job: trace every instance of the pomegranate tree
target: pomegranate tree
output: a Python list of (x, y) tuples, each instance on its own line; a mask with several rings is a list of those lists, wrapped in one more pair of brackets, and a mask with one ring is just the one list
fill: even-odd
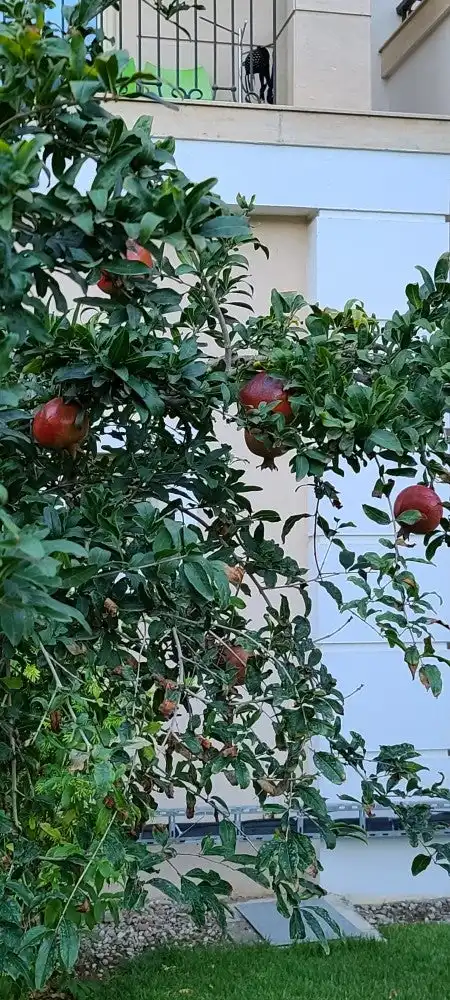
[[(109, 0), (77, 4), (66, 11), (70, 28), (62, 41), (49, 1), (1, 0), (5, 43), (1, 45), (0, 412), (0, 857), (1, 861), (0, 978), (11, 994), (66, 992), (81, 940), (108, 913), (145, 902), (140, 874), (190, 907), (198, 920), (223, 918), (232, 865), (271, 888), (296, 937), (310, 929), (301, 901), (322, 889), (310, 877), (317, 869), (315, 842), (297, 828), (293, 814), (308, 816), (331, 850), (348, 828), (334, 822), (316, 779), (342, 785), (350, 769), (362, 780), (360, 807), (366, 813), (388, 802), (414, 845), (423, 845), (414, 865), (447, 864), (445, 846), (429, 840), (430, 815), (416, 807), (422, 776), (410, 743), (366, 751), (364, 737), (354, 730), (358, 695), (352, 697), (352, 731), (346, 719), (346, 702), (325, 662), (326, 651), (311, 614), (310, 582), (326, 591), (347, 618), (367, 619), (382, 649), (394, 648), (417, 683), (438, 696), (443, 649), (435, 643), (436, 610), (421, 593), (410, 551), (393, 540), (396, 522), (427, 535), (424, 559), (450, 543), (449, 524), (437, 495), (422, 485), (391, 503), (403, 475), (438, 483), (445, 504), (450, 462), (444, 427), (450, 351), (450, 289), (445, 255), (420, 286), (408, 285), (409, 311), (387, 323), (367, 315), (354, 299), (341, 311), (306, 305), (301, 293), (273, 292), (267, 315), (236, 321), (234, 306), (248, 286), (245, 252), (256, 244), (246, 201), (231, 209), (215, 194), (215, 180), (193, 183), (175, 165), (172, 141), (153, 136), (141, 102), (132, 102), (137, 121), (130, 129), (121, 118), (119, 97), (130, 81), (119, 74), (124, 62), (91, 26)], [(206, 837), (202, 866), (211, 850), (211, 872), (192, 868), (175, 887), (157, 878), (173, 855), (161, 809), (183, 808), (191, 823), (206, 803), (217, 818), (221, 855)], [(249, 470), (216, 435), (224, 423), (246, 428), (246, 445), (267, 463), (286, 451), (293, 474), (288, 520), (257, 497)], [(352, 552), (338, 516), (340, 481), (366, 467), (374, 468), (373, 499), (363, 505), (378, 534), (368, 552)], [(258, 807), (275, 798), (280, 824), (272, 842), (242, 855), (232, 815), (238, 794)], [(144, 825), (154, 821), (157, 849), (135, 838)], [(427, 798), (443, 796), (442, 784), (426, 771)], [(217, 793), (216, 775), (230, 787), (230, 811)], [(113, 301), (88, 296), (97, 281)], [(96, 428), (89, 447), (81, 447), (91, 424)], [(219, 856), (227, 860), (223, 879), (217, 878)], [(405, 707), (395, 702), (409, 736)], [(308, 533), (310, 558), (300, 557)], [(76, 282), (75, 303), (64, 297)], [(40, 185), (44, 166), (50, 187)]]

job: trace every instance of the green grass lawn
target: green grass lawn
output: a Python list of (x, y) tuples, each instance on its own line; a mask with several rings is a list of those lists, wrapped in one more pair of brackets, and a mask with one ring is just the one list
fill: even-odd
[(386, 929), (386, 942), (351, 942), (334, 944), (329, 958), (315, 945), (298, 945), (287, 949), (253, 946), (207, 949), (174, 949), (149, 953), (117, 975), (108, 984), (95, 986), (95, 996), (99, 1000), (217, 1000), (450, 1000), (450, 925), (412, 925)]

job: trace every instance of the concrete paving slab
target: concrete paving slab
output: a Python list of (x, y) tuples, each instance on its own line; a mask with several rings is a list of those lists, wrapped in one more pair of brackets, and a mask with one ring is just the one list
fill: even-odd
[[(371, 938), (379, 941), (383, 940), (378, 931), (372, 926), (346, 902), (336, 896), (328, 896), (320, 899), (310, 901), (301, 905), (301, 909), (307, 910), (311, 905), (323, 910), (325, 919), (320, 920), (319, 914), (313, 911), (314, 917), (319, 920), (327, 940), (335, 940), (338, 936), (326, 921), (325, 914), (329, 914), (340, 928), (342, 938)], [(248, 922), (260, 938), (276, 946), (285, 946), (292, 943), (289, 931), (289, 921), (278, 912), (274, 898), (266, 900), (253, 900), (236, 904), (236, 909)], [(315, 935), (308, 925), (306, 931), (306, 941), (316, 940)]]

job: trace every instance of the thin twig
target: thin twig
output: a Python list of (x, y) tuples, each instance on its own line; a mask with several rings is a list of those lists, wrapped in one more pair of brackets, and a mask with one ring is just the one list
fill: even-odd
[[(9, 730), (9, 740), (11, 752), (11, 810), (13, 823), (16, 829), (20, 829), (18, 814), (17, 799), (17, 766), (16, 743), (14, 733), (13, 725), (10, 719)], [(6, 660), (6, 677), (10, 678), (10, 663)], [(12, 695), (10, 691), (8, 694), (8, 707), (12, 709)]]
[(254, 575), (247, 570), (247, 574), (263, 598), (268, 608), (269, 608), (272, 614), (276, 611), (275, 607), (268, 597), (265, 589), (259, 582)]
[[(46, 649), (39, 639), (39, 645), (49, 667), (55, 682), (55, 686), (59, 691), (64, 690), (61, 680), (55, 668), (54, 662)], [(77, 718), (72, 706), (68, 700), (67, 709), (69, 714), (75, 726), (79, 728), (80, 733), (87, 749), (89, 753), (93, 747), (83, 730), (79, 727)]]
[(343, 630), (348, 624), (352, 622), (352, 615), (346, 621), (333, 631), (315, 640), (315, 643), (318, 644), (334, 636)]
[(361, 684), (348, 694), (348, 695), (344, 696), (344, 701), (348, 700), (350, 698), (364, 688), (364, 683), (361, 683)]
[(207, 278), (204, 279), (206, 289), (221, 330), (224, 344), (224, 351), (225, 369), (228, 374), (232, 368), (232, 352), (230, 336), (226, 323), (225, 318), (214, 290)]
[(177, 630), (175, 627), (172, 629), (172, 633), (176, 649), (178, 661), (178, 681), (180, 684), (184, 684), (185, 671), (184, 670), (184, 661), (180, 642)]

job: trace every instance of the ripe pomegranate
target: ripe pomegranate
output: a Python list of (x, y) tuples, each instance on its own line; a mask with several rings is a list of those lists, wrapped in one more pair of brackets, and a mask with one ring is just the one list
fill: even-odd
[(167, 719), (171, 718), (174, 714), (178, 707), (177, 703), (169, 699), (165, 699), (160, 705), (159, 712)]
[(272, 412), (277, 413), (282, 413), (287, 420), (291, 420), (293, 416), (292, 408), (289, 402), (288, 394), (284, 389), (284, 384), (282, 380), (263, 371), (256, 374), (241, 390), (239, 394), (239, 398), (242, 405), (245, 409), (251, 409), (256, 408), (262, 403), (273, 403), (278, 400), (276, 407), (274, 406)]
[(276, 469), (276, 465), (274, 459), (284, 454), (284, 448), (267, 445), (253, 433), (246, 429), (244, 433), (245, 441), (247, 448), (255, 455), (264, 459), (260, 468)]
[(129, 239), (127, 242), (127, 249), (126, 258), (130, 261), (137, 261), (147, 265), (149, 268), (153, 268), (153, 259), (151, 253), (139, 244), (134, 239)]
[(32, 427), (33, 436), (37, 444), (50, 449), (61, 450), (66, 449), (74, 457), (80, 443), (84, 441), (89, 431), (89, 418), (78, 403), (73, 402), (67, 403), (59, 396), (47, 402), (36, 414), (33, 420)]
[(221, 651), (220, 656), (220, 662), (228, 667), (232, 667), (236, 669), (234, 684), (239, 686), (245, 684), (247, 665), (250, 653), (241, 646), (224, 646)]
[(120, 298), (122, 287), (122, 283), (119, 277), (111, 275), (107, 272), (102, 272), (100, 279), (96, 286), (105, 294), (108, 295), (112, 298), (116, 299)]
[[(115, 299), (120, 299), (121, 294), (123, 287), (123, 281), (120, 276), (113, 275), (106, 271), (103, 271), (97, 286), (103, 293)], [(135, 240), (129, 239), (127, 243), (126, 259), (129, 261), (137, 261), (147, 265), (149, 269), (153, 267), (153, 259), (150, 252), (138, 244)]]
[(423, 535), (435, 530), (439, 525), (444, 513), (442, 504), (440, 499), (433, 489), (422, 484), (407, 487), (398, 494), (394, 506), (394, 514), (396, 518), (407, 511), (415, 510), (421, 512), (421, 518), (413, 524), (402, 524), (404, 534), (414, 533)]

